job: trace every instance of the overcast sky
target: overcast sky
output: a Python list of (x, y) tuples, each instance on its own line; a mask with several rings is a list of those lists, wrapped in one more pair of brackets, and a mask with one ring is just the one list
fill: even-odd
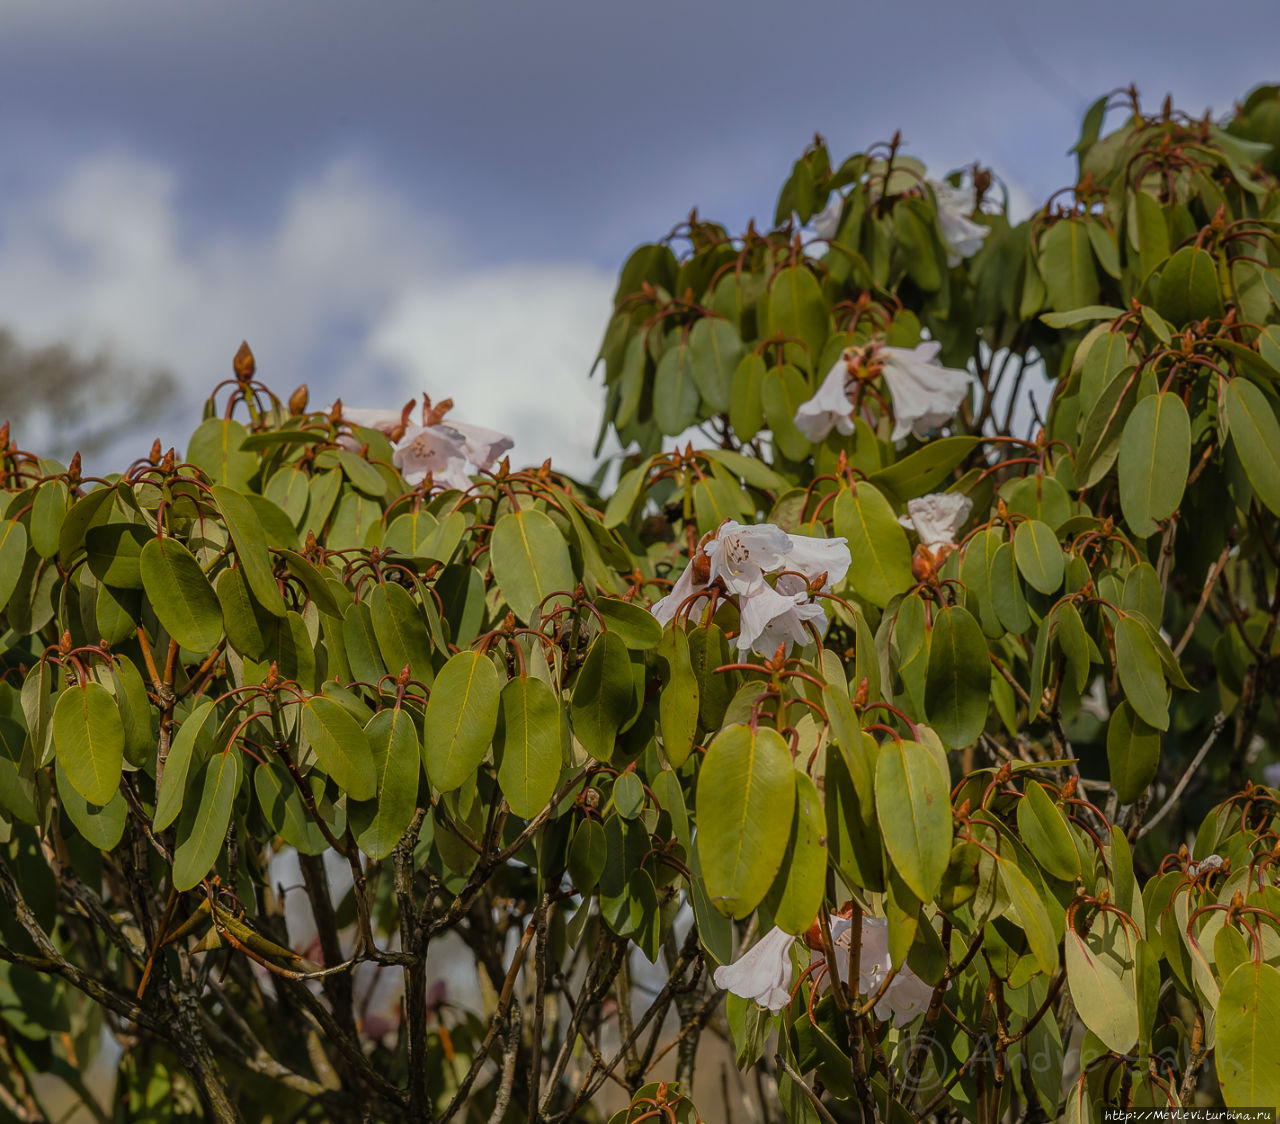
[(1071, 147), (1084, 109), (1098, 95), (1135, 81), (1153, 109), (1167, 92), (1187, 111), (1224, 113), (1256, 83), (1277, 80), (1280, 8), (1273, 0), (1086, 0), (1069, 6), (1007, 2), (880, 4), (851, 1), (535, 0), (217, 0), (2, 0), (0, 15), (0, 320), (28, 345), (67, 340), (86, 353), (107, 348), (122, 364), (171, 369), (182, 387), (178, 417), (139, 415), (138, 444), (181, 442), (243, 337), (256, 349), (263, 378), (284, 394), (305, 379), (315, 402), (397, 406), (416, 392), (455, 398), (457, 417), (513, 432), (518, 459), (586, 471), (600, 412), (599, 385), (586, 382), (618, 267), (634, 243), (663, 235), (697, 204), (702, 214), (740, 227), (751, 215), (770, 220), (777, 188), (815, 130), (827, 136), (837, 160), (901, 129), (908, 150), (940, 174), (978, 158), (1005, 178), (1023, 210), (1072, 179)]

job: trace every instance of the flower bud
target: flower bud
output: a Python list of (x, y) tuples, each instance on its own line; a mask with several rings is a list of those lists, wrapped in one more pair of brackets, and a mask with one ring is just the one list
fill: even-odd
[(305, 412), (309, 399), (309, 391), (307, 386), (304, 382), (293, 392), (288, 400), (288, 406), (291, 416), (299, 416)]
[(255, 358), (247, 342), (242, 342), (233, 360), (233, 369), (238, 382), (246, 382), (253, 377), (256, 371), (256, 363)]

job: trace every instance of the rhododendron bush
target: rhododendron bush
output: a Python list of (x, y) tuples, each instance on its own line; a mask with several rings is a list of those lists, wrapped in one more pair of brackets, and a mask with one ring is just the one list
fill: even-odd
[(925, 169), (896, 139), (837, 163), (817, 139), (786, 178), (773, 218), (736, 233), (696, 215), (624, 264), (601, 351), (605, 424), (626, 448), (612, 488), (521, 465), (519, 444), (451, 411), (447, 385), (404, 407), (351, 394), (323, 409), (270, 393), (245, 347), (183, 451), (159, 448), (105, 478), (42, 458), (5, 427), (0, 458), (0, 1121), (52, 1120), (79, 1101), (90, 1119), (124, 1121), (1095, 1120), (1103, 1108), (1280, 1105), (1280, 798), (1267, 781), (1280, 763), (1280, 90), (1263, 86), (1224, 120), (1142, 112), (1132, 92), (1095, 103), (1077, 142), (1078, 179), (1017, 223), (993, 171)]

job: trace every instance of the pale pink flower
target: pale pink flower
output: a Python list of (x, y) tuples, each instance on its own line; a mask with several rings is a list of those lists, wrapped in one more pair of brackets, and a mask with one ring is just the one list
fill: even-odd
[(789, 534), (773, 524), (744, 525), (728, 519), (719, 528), (715, 537), (704, 544), (703, 549), (710, 563), (710, 581), (720, 578), (729, 592), (746, 593), (763, 584), (763, 574), (781, 571), (797, 571), (810, 582), (827, 573), (826, 590), (843, 579), (852, 561), (845, 537), (827, 539)]
[(882, 364), (881, 373), (892, 398), (896, 423), (891, 438), (895, 443), (911, 432), (922, 438), (928, 437), (930, 430), (950, 421), (967, 395), (972, 377), (967, 371), (943, 367), (936, 358), (941, 346), (937, 341), (926, 341), (911, 349), (884, 346), (877, 352)]
[(961, 493), (935, 493), (909, 500), (906, 515), (899, 517), (899, 523), (905, 527), (916, 532), (922, 545), (932, 550), (940, 546), (955, 547), (957, 533), (970, 514), (973, 504), (971, 498)]
[(431, 426), (410, 426), (393, 449), (393, 462), (410, 484), (418, 484), (430, 471), (434, 485), (466, 491), (472, 485), (467, 473), (467, 452), (462, 436), (451, 426), (439, 424)]
[(809, 224), (814, 233), (819, 239), (832, 240), (836, 237), (843, 211), (844, 197), (837, 192), (823, 210), (812, 216)]
[(801, 404), (796, 413), (794, 423), (799, 430), (813, 442), (822, 441), (834, 426), (841, 435), (853, 434), (854, 426), (849, 391), (853, 382), (846, 351), (836, 362), (828, 373), (812, 398)]
[(929, 179), (928, 183), (936, 197), (939, 222), (948, 251), (948, 266), (953, 267), (977, 252), (991, 229), (974, 221), (969, 217), (976, 207), (976, 194), (973, 187), (956, 188), (945, 182)]
[(775, 1013), (784, 1009), (788, 1004), (792, 970), (790, 951), (795, 938), (776, 926), (750, 949), (731, 964), (719, 967), (714, 971), (713, 980), (717, 987), (753, 1001)]

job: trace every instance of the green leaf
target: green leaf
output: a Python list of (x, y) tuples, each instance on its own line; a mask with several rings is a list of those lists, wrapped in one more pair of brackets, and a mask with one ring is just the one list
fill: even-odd
[(266, 544), (266, 534), (252, 506), (244, 496), (226, 486), (216, 485), (212, 488), (213, 497), (222, 514), (248, 585), (261, 606), (274, 616), (284, 617), (286, 610), (271, 564)]
[(302, 703), (302, 723), (303, 731), (323, 769), (353, 800), (369, 800), (375, 796), (377, 781), (371, 749), (363, 728), (339, 703), (324, 697), (311, 697)]
[(198, 789), (186, 804), (177, 829), (173, 869), (174, 888), (180, 892), (191, 889), (201, 882), (215, 863), (226, 839), (233, 803), (240, 786), (240, 771), (239, 754), (229, 749), (213, 756), (206, 765)]
[(854, 489), (842, 489), (834, 502), (833, 524), (836, 535), (848, 538), (850, 551), (858, 563), (850, 569), (849, 578), (856, 592), (877, 606), (884, 607), (895, 596), (910, 587), (913, 582), (910, 550), (905, 533), (888, 502), (875, 487), (863, 482)]
[(934, 752), (918, 742), (893, 740), (881, 745), (875, 768), (875, 804), (885, 847), (892, 862), (906, 884), (921, 901), (932, 901), (939, 889), (950, 858), (953, 834), (949, 776)]
[(750, 442), (764, 425), (763, 396), (763, 385), (768, 368), (763, 356), (755, 352), (750, 352), (741, 359), (734, 373), (729, 411), (730, 423), (739, 440)]
[(377, 779), (377, 800), (363, 803), (351, 802), (349, 809), (350, 821), (358, 845), (371, 859), (381, 860), (392, 852), (413, 818), (416, 810), (421, 761), (418, 740), (410, 714), (400, 707), (376, 712), (364, 728), (370, 745)]
[(214, 700), (205, 700), (177, 725), (169, 750), (157, 795), (152, 827), (155, 832), (162, 831), (171, 825), (182, 809), (190, 767), (199, 737), (214, 708)]
[(1280, 971), (1270, 963), (1255, 964), (1251, 961), (1237, 967), (1225, 981), (1217, 1006), (1215, 1063), (1225, 1103), (1229, 1107), (1263, 1106), (1270, 1108), (1280, 1105), (1280, 1051), (1276, 1050), (1275, 1036), (1280, 1020)]
[(6, 606), (16, 587), (22, 574), (27, 550), (27, 534), (25, 525), (13, 518), (0, 524), (0, 612)]
[(1111, 320), (1123, 314), (1123, 310), (1112, 306), (1100, 305), (1088, 305), (1063, 312), (1041, 314), (1039, 319), (1049, 327), (1059, 329), (1073, 327), (1080, 324), (1103, 320)]
[(67, 513), (69, 494), (65, 482), (56, 479), (47, 481), (37, 488), (30, 516), (30, 534), (32, 547), (42, 558), (50, 558), (58, 553), (61, 527)]
[(797, 773), (795, 779), (795, 795), (796, 805), (786, 855), (775, 884), (780, 887), (780, 895), (773, 909), (774, 925), (798, 936), (809, 928), (822, 905), (827, 869), (827, 848), (825, 815), (822, 800), (813, 781), (804, 773)]
[(195, 557), (179, 540), (168, 537), (150, 539), (138, 558), (144, 590), (161, 624), (181, 647), (202, 655), (213, 650), (223, 633), (222, 609), (217, 596)]
[(1077, 484), (1081, 487), (1090, 487), (1102, 479), (1110, 469), (1118, 453), (1121, 432), (1137, 399), (1135, 391), (1137, 380), (1135, 373), (1122, 370), (1105, 384), (1085, 419), (1079, 446), (1076, 469)]
[(127, 803), (118, 788), (104, 807), (85, 800), (70, 781), (59, 761), (55, 768), (55, 777), (60, 805), (76, 830), (89, 844), (99, 850), (110, 851), (117, 846), (122, 836), (127, 817)]
[[(1034, 781), (1027, 781), (1023, 799), (1018, 802), (1017, 823), (1023, 841), (1033, 856), (1050, 875), (1061, 880), (1072, 881), (1080, 872), (1080, 857), (1063, 813), (1050, 797), (1043, 786)], [(1044, 969), (1051, 972), (1056, 966), (1056, 940), (1052, 965)]]
[(767, 298), (767, 331), (760, 334), (772, 336), (777, 333), (801, 341), (804, 351), (794, 347), (787, 347), (788, 361), (793, 362), (800, 357), (801, 365), (811, 372), (815, 369), (828, 334), (828, 312), (817, 277), (806, 266), (795, 266), (781, 269), (773, 278)]
[(459, 787), (474, 775), (493, 739), (498, 719), (499, 702), (502, 686), (497, 670), (487, 657), (475, 651), (461, 651), (452, 656), (436, 676), (427, 704), (424, 730), (423, 759), (429, 781), (441, 792), (449, 792)]
[(261, 660), (275, 641), (279, 624), (276, 619), (260, 607), (250, 592), (241, 570), (228, 567), (219, 575), (216, 589), (229, 644), (236, 652), (255, 660)]
[(510, 808), (518, 816), (529, 820), (540, 813), (554, 794), (562, 769), (567, 729), (560, 703), (552, 689), (539, 679), (522, 676), (509, 681), (501, 692), (499, 715), (494, 744), (499, 784)]
[(627, 521), (643, 490), (651, 463), (647, 460), (622, 475), (604, 511), (603, 523), (606, 528), (611, 528)]
[(397, 674), (406, 666), (410, 667), (412, 678), (429, 685), (435, 676), (432, 661), (433, 649), (427, 623), (419, 606), (404, 588), (390, 581), (377, 586), (369, 596), (368, 603), (374, 633), (383, 662), (392, 674)]
[(693, 363), (686, 338), (681, 338), (675, 345), (667, 348), (658, 361), (653, 388), (653, 416), (661, 432), (670, 436), (678, 436), (697, 420), (699, 401), (698, 387), (694, 380)]
[(105, 807), (118, 790), (122, 771), (125, 736), (120, 714), (114, 696), (100, 683), (90, 682), (84, 685), (65, 688), (59, 695), (52, 714), (52, 732), (57, 755), (71, 785), (89, 803)]
[(871, 475), (868, 480), (878, 488), (889, 491), (902, 502), (931, 492), (959, 466), (978, 444), (979, 437), (959, 435), (929, 441), (924, 446)]
[[(87, 493), (74, 502), (61, 525), (58, 550), (60, 564), (65, 569), (69, 569), (74, 557), (84, 545), (84, 538), (89, 526), (94, 521), (105, 504), (109, 504), (116, 494), (116, 487), (100, 486)], [(3, 573), (3, 552), (0, 550), (0, 573)], [(0, 609), (4, 599), (0, 596)]]
[(734, 373), (744, 352), (743, 343), (736, 329), (728, 321), (712, 317), (705, 317), (694, 324), (689, 336), (689, 353), (694, 381), (702, 398), (713, 412), (725, 412), (729, 407)]
[(1207, 318), (1220, 318), (1223, 314), (1222, 298), (1215, 260), (1211, 254), (1195, 246), (1184, 246), (1169, 259), (1162, 269), (1155, 290), (1153, 303), (1157, 312), (1176, 327)]
[(1077, 219), (1065, 219), (1055, 223), (1046, 230), (1040, 239), (1039, 269), (1047, 290), (1049, 303), (1056, 312), (1064, 313), (1097, 303), (1099, 284), (1086, 223)]
[(697, 849), (710, 901), (718, 911), (740, 920), (752, 912), (766, 894), (783, 862), (794, 814), (795, 770), (785, 739), (775, 729), (734, 724), (722, 729), (709, 746), (699, 771), (696, 795)]
[(302, 583), (311, 599), (321, 611), (338, 618), (342, 618), (343, 612), (320, 570), (306, 558), (294, 551), (282, 548), (278, 553), (283, 558), (290, 573)]
[(803, 374), (793, 365), (770, 368), (764, 375), (760, 390), (764, 416), (772, 433), (775, 446), (789, 459), (799, 461), (808, 457), (812, 449), (812, 443), (795, 425), (794, 419), (799, 406), (810, 397), (810, 391)]
[(1129, 702), (1121, 701), (1113, 711), (1108, 723), (1106, 743), (1110, 779), (1118, 799), (1125, 804), (1135, 803), (1156, 776), (1161, 748), (1159, 732), (1137, 716)]
[(1280, 514), (1280, 424), (1273, 409), (1262, 391), (1246, 380), (1238, 377), (1219, 384), (1222, 406), (1236, 451), (1259, 500), (1274, 514)]
[(1052, 594), (1061, 587), (1065, 572), (1065, 565), (1061, 547), (1055, 534), (1048, 525), (1038, 520), (1028, 519), (1019, 524), (1013, 536), (1013, 550), (1018, 569), (1032, 587), (1044, 594)]
[(1190, 419), (1181, 398), (1172, 391), (1147, 396), (1137, 403), (1124, 426), (1118, 457), (1121, 508), (1131, 530), (1139, 537), (1147, 537), (1158, 529), (1157, 524), (1171, 515), (1181, 502), (1189, 470), (1191, 443)]
[(997, 864), (1001, 881), (1008, 894), (1017, 922), (1026, 934), (1029, 946), (1039, 968), (1046, 973), (1054, 973), (1058, 965), (1058, 943), (1042, 897), (1036, 886), (1013, 861), (1001, 858)]
[(598, 760), (608, 761), (613, 753), (618, 732), (633, 717), (634, 691), (630, 659), (626, 645), (615, 633), (605, 631), (598, 634), (592, 642), (574, 685), (570, 710), (573, 732), (587, 752)]
[(505, 513), (498, 521), (492, 534), (490, 548), (494, 578), (515, 614), (523, 623), (537, 625), (540, 604), (551, 594), (557, 592), (572, 593), (576, 582), (567, 544), (555, 524), (546, 513), (536, 509)]
[(619, 637), (628, 649), (642, 651), (656, 647), (662, 639), (662, 626), (650, 611), (636, 604), (611, 597), (600, 597), (594, 603), (610, 632)]
[(942, 609), (935, 617), (929, 648), (925, 694), (925, 708), (930, 724), (948, 748), (961, 748), (975, 742), (985, 726), (989, 703), (991, 671), (989, 653), (981, 628), (971, 614), (961, 607), (955, 606)]
[(1115, 623), (1115, 661), (1122, 688), (1135, 713), (1149, 725), (1159, 730), (1166, 730), (1169, 724), (1168, 697), (1162, 664), (1159, 655), (1146, 630), (1138, 619), (1122, 616)]
[(672, 621), (665, 628), (657, 654), (664, 666), (659, 704), (659, 727), (664, 755), (672, 768), (679, 769), (688, 758), (695, 742), (699, 709), (699, 685), (694, 674), (688, 636), (676, 621)]
[(1135, 238), (1139, 256), (1139, 269), (1140, 279), (1145, 280), (1155, 268), (1169, 257), (1170, 249), (1168, 226), (1162, 206), (1156, 198), (1144, 191), (1135, 191), (1130, 196), (1130, 237)]
[(258, 458), (250, 452), (243, 451), (242, 447), (248, 435), (244, 427), (236, 420), (209, 418), (202, 422), (192, 436), (187, 452), (186, 460), (205, 471), (214, 485), (224, 485), (239, 491), (245, 491), (258, 467)]
[(607, 859), (607, 845), (604, 828), (597, 821), (584, 819), (579, 824), (568, 850), (567, 859), (567, 870), (578, 893), (585, 897), (589, 895), (599, 881)]
[(335, 450), (337, 459), (344, 473), (354, 487), (368, 495), (376, 497), (385, 495), (387, 490), (387, 482), (377, 468), (366, 459), (347, 449), (340, 448)]
[(1130, 973), (1127, 981), (1075, 931), (1068, 928), (1065, 937), (1065, 959), (1068, 985), (1072, 1000), (1084, 1024), (1111, 1050), (1125, 1054), (1138, 1038), (1138, 1017), (1137, 998)]

